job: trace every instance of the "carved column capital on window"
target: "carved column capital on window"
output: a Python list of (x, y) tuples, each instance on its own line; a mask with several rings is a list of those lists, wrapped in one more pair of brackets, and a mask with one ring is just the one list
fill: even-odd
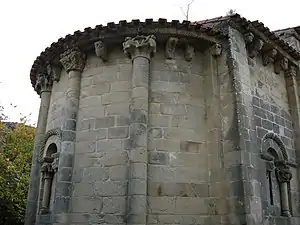
[(270, 172), (274, 170), (275, 166), (273, 162), (271, 161), (267, 161), (266, 164), (266, 168), (267, 172)]
[(46, 179), (51, 179), (54, 171), (53, 170), (52, 166), (53, 158), (51, 157), (44, 157), (43, 160), (41, 168), (41, 173), (43, 174), (43, 178)]
[(108, 56), (107, 47), (104, 41), (102, 40), (100, 40), (94, 43), (95, 51), (96, 55), (101, 58), (103, 62), (106, 62), (108, 60)]
[(60, 56), (60, 62), (68, 74), (69, 71), (78, 71), (82, 72), (85, 66), (85, 57), (84, 53), (82, 53), (78, 47), (74, 47), (70, 49), (68, 49), (63, 53)]
[(143, 36), (145, 35), (138, 35), (138, 36), (131, 38), (133, 37), (126, 37), (124, 42), (123, 43), (123, 50), (125, 54), (126, 55), (130, 58), (133, 59), (136, 57), (144, 57), (150, 59), (156, 52), (156, 37), (153, 35)]
[(46, 91), (50, 92), (52, 88), (53, 80), (51, 76), (47, 73), (46, 72), (42, 72), (37, 74), (37, 81), (35, 87), (35, 91), (36, 89), (37, 93), (41, 94), (41, 93)]
[(286, 77), (296, 77), (297, 73), (297, 69), (296, 66), (292, 65), (290, 65), (287, 70), (285, 74)]
[(285, 183), (289, 182), (292, 178), (292, 174), (290, 170), (288, 164), (287, 166), (286, 162), (278, 161), (280, 162), (276, 162), (276, 176), (279, 183)]
[(53, 162), (51, 164), (53, 172), (56, 173), (58, 169), (59, 161), (59, 153), (58, 152), (53, 154), (52, 155), (51, 157), (53, 158)]
[(174, 54), (176, 46), (178, 42), (178, 38), (176, 37), (169, 37), (166, 43), (165, 48), (165, 57), (168, 59), (172, 59), (174, 58)]

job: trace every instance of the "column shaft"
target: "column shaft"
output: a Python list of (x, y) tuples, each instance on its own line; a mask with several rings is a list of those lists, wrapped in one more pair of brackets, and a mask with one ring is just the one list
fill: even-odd
[(285, 182), (281, 182), (283, 183), (280, 183), (281, 202), (282, 211), (282, 215), (288, 217), (290, 217), (291, 216), (289, 206), (288, 192), (287, 183)]
[(49, 206), (50, 197), (51, 191), (51, 177), (45, 177), (44, 184), (44, 190), (43, 195), (42, 208), (47, 210)]
[(34, 148), (31, 168), (29, 189), (28, 193), (26, 210), (25, 217), (25, 225), (33, 225), (35, 222), (37, 210), (38, 202), (40, 177), (40, 173), (39, 154), (42, 142), (43, 142), (46, 129), (49, 108), (51, 96), (51, 91), (43, 91), (41, 94), (41, 100), (39, 112), (39, 116), (36, 131), (36, 135), (34, 141)]

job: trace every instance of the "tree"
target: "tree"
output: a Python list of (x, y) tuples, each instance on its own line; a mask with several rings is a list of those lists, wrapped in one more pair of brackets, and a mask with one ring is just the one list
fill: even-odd
[(6, 118), (3, 107), (1, 107), (0, 110), (0, 224), (13, 225), (20, 225), (24, 223), (25, 209), (29, 182), (28, 181), (30, 174), (31, 161), (35, 132), (35, 128), (25, 125), (25, 123), (19, 123), (3, 122)]
[(183, 16), (184, 14), (185, 20), (189, 20), (189, 14), (191, 6), (194, 2), (196, 0), (191, 0), (188, 4), (186, 8), (186, 10), (184, 10), (181, 6), (180, 10), (181, 9)]

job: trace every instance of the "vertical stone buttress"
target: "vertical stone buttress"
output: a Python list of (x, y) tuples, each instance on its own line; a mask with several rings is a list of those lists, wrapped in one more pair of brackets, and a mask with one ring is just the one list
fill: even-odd
[(41, 149), (40, 150), (46, 132), (46, 128), (49, 108), (50, 103), (52, 86), (53, 82), (52, 77), (45, 73), (39, 73), (37, 79), (35, 90), (40, 94), (41, 99), (39, 112), (39, 116), (36, 131), (36, 135), (34, 141), (34, 149), (33, 153), (31, 169), (30, 178), (30, 184), (28, 193), (26, 210), (25, 217), (25, 225), (33, 225), (35, 222), (37, 212), (39, 193), (40, 174), (40, 170), (39, 157)]
[(147, 147), (148, 137), (147, 133), (148, 113), (148, 102), (149, 80), (149, 66), (151, 58), (156, 51), (156, 45), (155, 36), (150, 35), (148, 36), (137, 36), (133, 38), (127, 37), (123, 45), (123, 49), (125, 54), (132, 59), (132, 81), (131, 104), (130, 111), (131, 115), (130, 130), (130, 136), (128, 148), (129, 152), (129, 167), (128, 190), (127, 211), (126, 216), (127, 224), (147, 224), (147, 166), (148, 162)]
[(61, 56), (60, 62), (67, 73), (68, 79), (68, 84), (67, 89), (65, 93), (64, 116), (62, 127), (62, 135), (61, 152), (60, 152), (55, 193), (55, 200), (53, 210), (56, 215), (60, 214), (60, 216), (57, 216), (57, 222), (68, 222), (67, 218), (65, 214), (69, 211), (69, 203), (72, 195), (71, 190), (71, 183), (73, 166), (75, 146), (76, 138), (76, 121), (79, 104), (80, 91), (81, 75), (83, 69), (85, 65), (85, 59), (84, 55), (78, 48), (74, 47), (74, 48), (66, 50)]

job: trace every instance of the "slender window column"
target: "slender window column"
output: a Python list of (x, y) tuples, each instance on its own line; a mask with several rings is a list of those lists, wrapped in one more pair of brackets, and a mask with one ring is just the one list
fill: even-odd
[(45, 157), (43, 160), (43, 163), (41, 168), (42, 178), (44, 181), (43, 196), (42, 201), (41, 214), (44, 214), (49, 212), (49, 205), (51, 193), (52, 190), (51, 189), (54, 172), (52, 168), (52, 166), (53, 158), (49, 157)]
[(280, 190), (281, 206), (282, 216), (289, 217), (291, 217), (290, 209), (289, 205), (288, 190), (288, 181), (289, 183), (292, 178), (292, 175), (288, 167), (285, 162), (276, 162), (277, 165), (276, 172), (277, 179), (280, 186)]
[(51, 93), (53, 81), (52, 77), (46, 73), (39, 73), (37, 79), (35, 90), (40, 94), (41, 100), (40, 105), (38, 123), (37, 121), (36, 135), (34, 141), (34, 148), (31, 169), (30, 180), (30, 184), (28, 193), (26, 210), (25, 217), (25, 225), (31, 225), (35, 223), (38, 204), (39, 191), (40, 179), (40, 170), (39, 157), (41, 149), (41, 143), (43, 142), (46, 130), (47, 121), (50, 102), (51, 97)]
[[(147, 224), (147, 165), (148, 161), (147, 156), (147, 143), (148, 103), (149, 79), (149, 66), (151, 58), (156, 51), (156, 39), (154, 35), (150, 35), (148, 36), (137, 36), (133, 38), (127, 37), (123, 45), (124, 52), (128, 57), (132, 59), (132, 81), (131, 104), (130, 142), (128, 146), (130, 150), (130, 158), (128, 192), (127, 213), (126, 217), (127, 221), (142, 224)], [(142, 184), (138, 190), (133, 191), (133, 187), (138, 183)], [(142, 159), (137, 155), (144, 155)], [(137, 177), (132, 174), (141, 174)], [(134, 211), (133, 209), (138, 209), (138, 211)], [(140, 172), (135, 172), (136, 169)]]
[(66, 50), (61, 56), (60, 62), (67, 73), (68, 79), (68, 85), (66, 88), (64, 108), (64, 121), (61, 129), (62, 129), (61, 151), (59, 155), (58, 169), (57, 174), (56, 187), (60, 190), (57, 194), (56, 192), (54, 197), (55, 199), (53, 211), (54, 214), (66, 213), (69, 209), (69, 202), (72, 194), (71, 191), (71, 184), (73, 164), (76, 138), (76, 123), (77, 115), (79, 104), (80, 90), (81, 76), (82, 71), (85, 65), (85, 57), (78, 47), (73, 47)]

